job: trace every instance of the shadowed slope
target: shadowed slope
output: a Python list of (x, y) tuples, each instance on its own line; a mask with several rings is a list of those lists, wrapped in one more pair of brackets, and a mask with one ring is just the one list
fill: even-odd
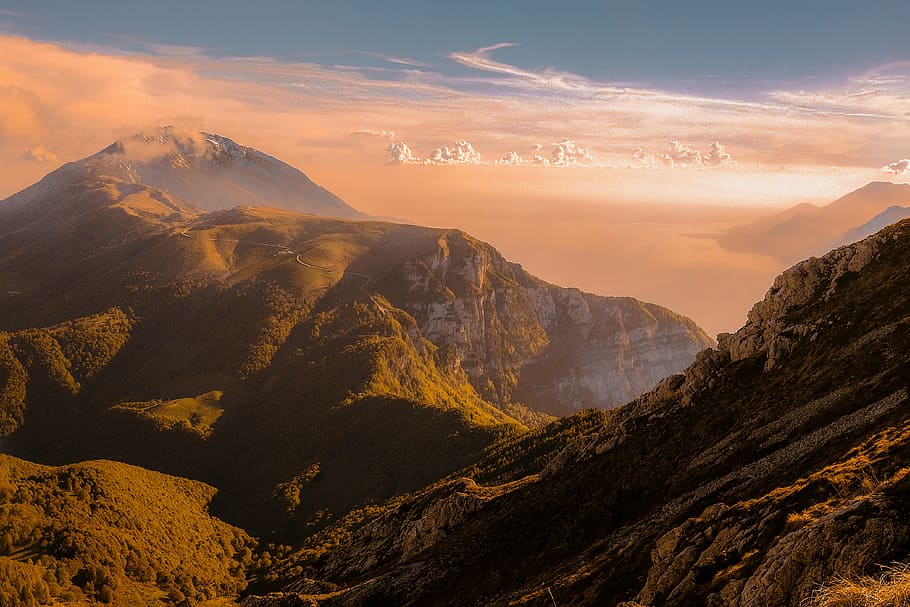
[(537, 422), (583, 406), (608, 406), (650, 387), (663, 376), (685, 367), (710, 340), (695, 324), (662, 308), (626, 298), (602, 298), (542, 283), (503, 259), (493, 248), (457, 231), (306, 216), (279, 209), (240, 207), (203, 214), (158, 190), (117, 179), (110, 157), (100, 164), (68, 165), (31, 189), (0, 203), (0, 219), (14, 229), (0, 238), (0, 273), (15, 282), (14, 293), (0, 293), (0, 410), (5, 449), (40, 461), (63, 462), (89, 458), (117, 459), (210, 482), (221, 490), (217, 511), (253, 530), (305, 537), (353, 507), (417, 489), (467, 464), (497, 438), (527, 430), (518, 420)]

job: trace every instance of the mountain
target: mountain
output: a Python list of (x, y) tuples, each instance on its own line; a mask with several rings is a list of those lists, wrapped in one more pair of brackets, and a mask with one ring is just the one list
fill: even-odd
[(910, 207), (904, 207), (892, 205), (865, 223), (848, 231), (839, 239), (838, 246), (842, 246), (854, 242), (861, 240), (869, 236), (874, 234), (887, 226), (910, 217)]
[(800, 263), (781, 274), (738, 332), (720, 336), (718, 348), (703, 351), (691, 367), (621, 408), (567, 417), (535, 431), (497, 443), (472, 465), (431, 486), (351, 516), (318, 535), (273, 567), (278, 578), (269, 588), (282, 592), (244, 600), (244, 606), (315, 605), (638, 605), (735, 607), (868, 604), (869, 596), (892, 597), (891, 605), (906, 584), (906, 562), (910, 562), (910, 474), (910, 221), (903, 221), (865, 240)]
[(544, 283), (503, 258), (496, 250), (460, 231), (302, 215), (281, 209), (241, 207), (205, 213), (194, 204), (116, 172), (117, 152), (64, 167), (0, 204), (0, 429), (4, 452), (50, 464), (109, 458), (199, 480), (218, 488), (211, 510), (254, 534), (297, 541), (357, 507), (417, 489), (471, 463), (487, 446), (579, 408), (620, 404), (688, 365), (712, 340), (691, 321), (658, 306), (626, 298), (600, 297)]
[(885, 182), (873, 182), (823, 207), (819, 207), (805, 203), (746, 225), (732, 228), (718, 238), (718, 243), (727, 250), (759, 254), (774, 257), (785, 263), (791, 263), (807, 257), (821, 255), (835, 247), (850, 241), (843, 241), (848, 235), (862, 233), (862, 226), (892, 206), (910, 204), (910, 185)]
[(169, 196), (187, 201), (204, 210), (228, 209), (237, 206), (267, 206), (316, 215), (357, 219), (370, 218), (311, 180), (300, 170), (272, 156), (253, 148), (241, 145), (229, 138), (213, 133), (188, 131), (166, 126), (150, 134), (139, 134), (119, 141), (90, 157), (63, 167), (62, 172), (92, 172), (113, 177), (124, 183), (153, 187)]

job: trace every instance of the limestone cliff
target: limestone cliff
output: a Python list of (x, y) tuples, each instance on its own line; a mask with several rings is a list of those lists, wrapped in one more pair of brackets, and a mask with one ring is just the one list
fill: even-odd
[(495, 249), (455, 229), (425, 239), (417, 256), (402, 260), (400, 275), (386, 281), (386, 297), (416, 318), (422, 335), (441, 348), (443, 358), (453, 370), (462, 370), (481, 395), (496, 403), (518, 402), (557, 415), (591, 407), (608, 408), (617, 406), (654, 387), (662, 378), (685, 369), (694, 359), (696, 353), (714, 344), (712, 339), (692, 321), (665, 308), (626, 297), (604, 297), (552, 285), (531, 276), (517, 264), (507, 262)]

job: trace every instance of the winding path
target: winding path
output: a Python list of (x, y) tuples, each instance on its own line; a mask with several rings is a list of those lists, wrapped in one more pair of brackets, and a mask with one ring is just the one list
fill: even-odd
[(186, 238), (207, 240), (217, 242), (232, 242), (248, 244), (278, 249), (275, 255), (287, 254), (295, 256), (295, 261), (299, 264), (305, 267), (326, 272), (336, 272), (341, 271), (342, 275), (347, 274), (365, 279), (360, 288), (365, 293), (381, 312), (387, 313), (386, 307), (379, 303), (371, 293), (365, 289), (372, 279), (369, 275), (344, 269), (340, 270), (316, 265), (305, 262), (301, 258), (301, 253), (296, 252), (286, 245), (279, 245), (248, 240), (223, 238), (214, 238), (196, 235), (192, 235), (186, 230), (181, 230), (177, 233)]

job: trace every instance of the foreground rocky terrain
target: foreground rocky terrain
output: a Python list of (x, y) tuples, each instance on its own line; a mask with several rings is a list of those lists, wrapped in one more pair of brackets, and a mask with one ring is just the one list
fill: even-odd
[(910, 221), (903, 221), (863, 241), (802, 262), (780, 276), (737, 333), (721, 336), (718, 348), (703, 352), (692, 366), (626, 406), (603, 414), (576, 416), (524, 436), (442, 482), (351, 519), (310, 542), (286, 560), (272, 586), (282, 592), (246, 600), (245, 605), (613, 605), (622, 603), (639, 605), (796, 606), (822, 600), (826, 583), (843, 593), (843, 579), (878, 578), (891, 563), (910, 558), (910, 529), (906, 516), (910, 495), (910, 425), (910, 287), (906, 265), (910, 248)]

